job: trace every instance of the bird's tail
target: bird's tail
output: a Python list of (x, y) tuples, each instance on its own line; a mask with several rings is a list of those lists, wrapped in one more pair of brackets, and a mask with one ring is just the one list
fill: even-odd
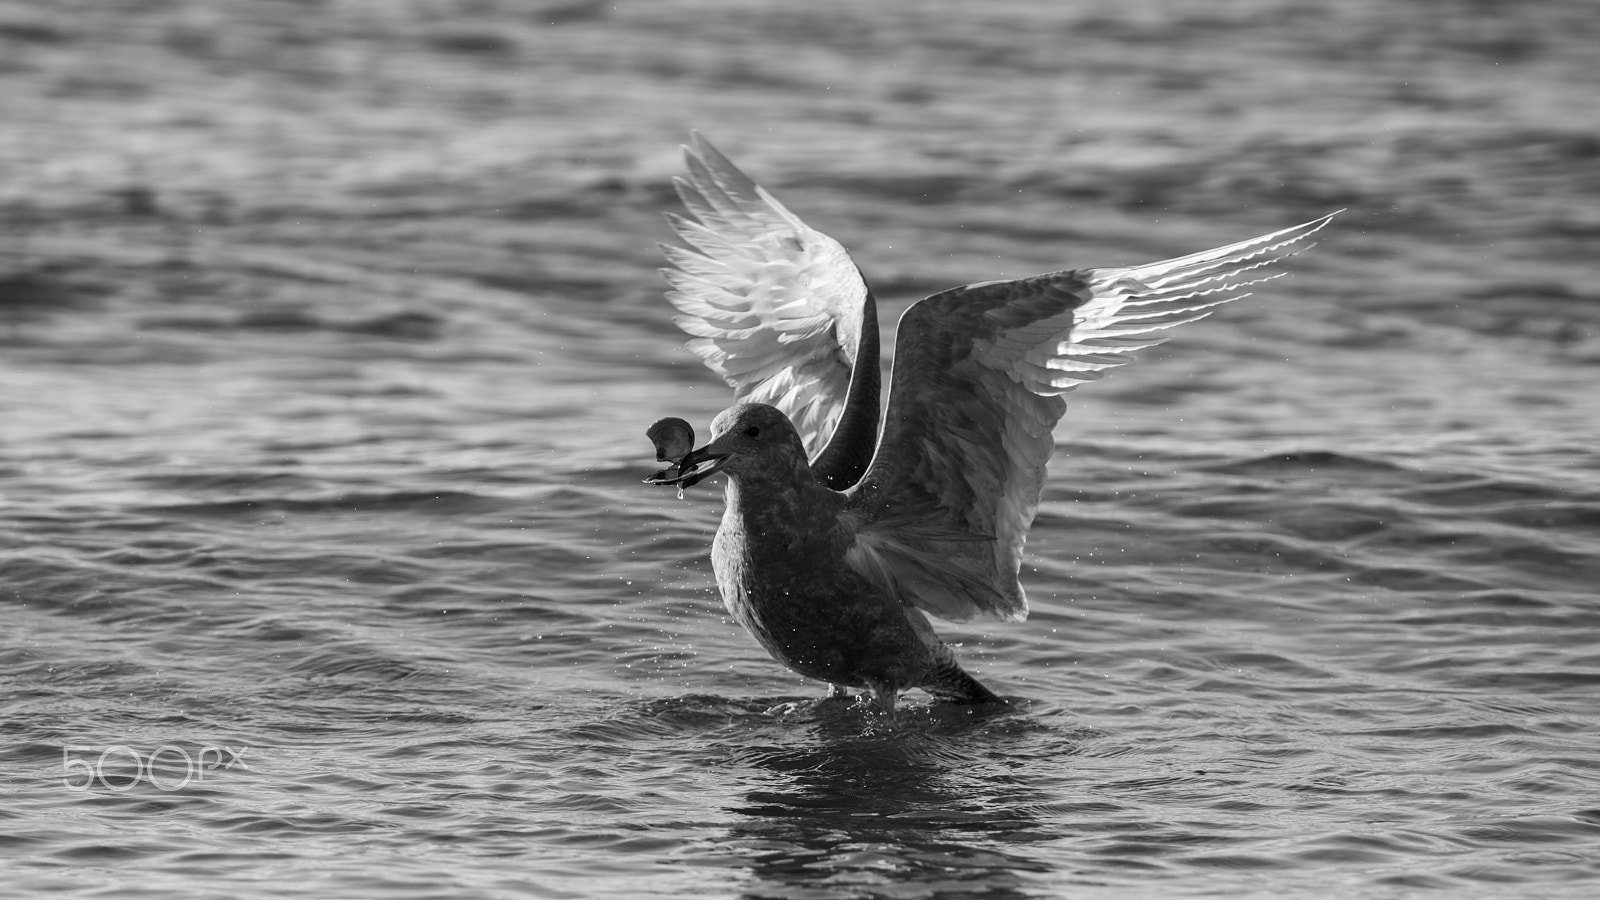
[(963, 704), (979, 704), (1002, 703), (1006, 702), (963, 670), (952, 658), (935, 670), (927, 681), (921, 685), (922, 689), (941, 701)]

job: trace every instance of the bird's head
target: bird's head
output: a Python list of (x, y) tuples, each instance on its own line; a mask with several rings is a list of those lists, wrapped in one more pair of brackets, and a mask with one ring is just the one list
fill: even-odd
[[(725, 410), (712, 421), (712, 441), (703, 447), (685, 453), (676, 460), (677, 465), (649, 478), (648, 482), (688, 487), (718, 472), (726, 472), (731, 476), (759, 472), (783, 473), (808, 469), (807, 456), (803, 443), (789, 419), (776, 407), (759, 403), (743, 403)], [(693, 431), (685, 424), (665, 427), (666, 444), (692, 444)], [(651, 437), (657, 441), (659, 454), (663, 445), (663, 422), (651, 429)], [(678, 423), (682, 420), (662, 420)]]

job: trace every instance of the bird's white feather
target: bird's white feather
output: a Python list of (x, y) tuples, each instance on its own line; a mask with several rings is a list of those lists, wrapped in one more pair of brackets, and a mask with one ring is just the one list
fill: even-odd
[(689, 176), (674, 182), (691, 218), (668, 216), (686, 247), (663, 246), (671, 267), (663, 270), (671, 289), (666, 297), (680, 311), (674, 322), (693, 338), (687, 346), (734, 389), (738, 400), (775, 405), (790, 418), (813, 458), (826, 446), (846, 404), (868, 289), (842, 245), (806, 225), (696, 133), (685, 153)]

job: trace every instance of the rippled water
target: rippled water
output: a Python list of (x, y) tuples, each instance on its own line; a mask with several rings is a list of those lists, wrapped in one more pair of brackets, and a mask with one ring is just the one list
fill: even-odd
[[(970, 3), (210, 2), (0, 5), (0, 762), (0, 868), (11, 891), (115, 896), (1036, 897), (1081, 896), (1589, 896), (1600, 882), (1600, 302), (1600, 148), (1592, 51), (1600, 26), (1587, 3)], [(1284, 278), (1072, 398), (1024, 573), (1034, 612), (1026, 624), (952, 627), (969, 669), (1014, 702), (1004, 713), (931, 706), (917, 694), (895, 718), (791, 705), (820, 691), (774, 664), (722, 614), (706, 559), (721, 492), (651, 490), (647, 422), (674, 413), (704, 426), (728, 393), (681, 348), (654, 272), (678, 141), (701, 128), (801, 214), (852, 247), (892, 319), (915, 297), (960, 282), (1170, 256), (1350, 208)]]

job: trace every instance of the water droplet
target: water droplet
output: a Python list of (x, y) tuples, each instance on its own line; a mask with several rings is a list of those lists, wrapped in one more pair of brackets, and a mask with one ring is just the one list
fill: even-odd
[(677, 499), (680, 501), (684, 499), (684, 488), (680, 485), (677, 490)]

